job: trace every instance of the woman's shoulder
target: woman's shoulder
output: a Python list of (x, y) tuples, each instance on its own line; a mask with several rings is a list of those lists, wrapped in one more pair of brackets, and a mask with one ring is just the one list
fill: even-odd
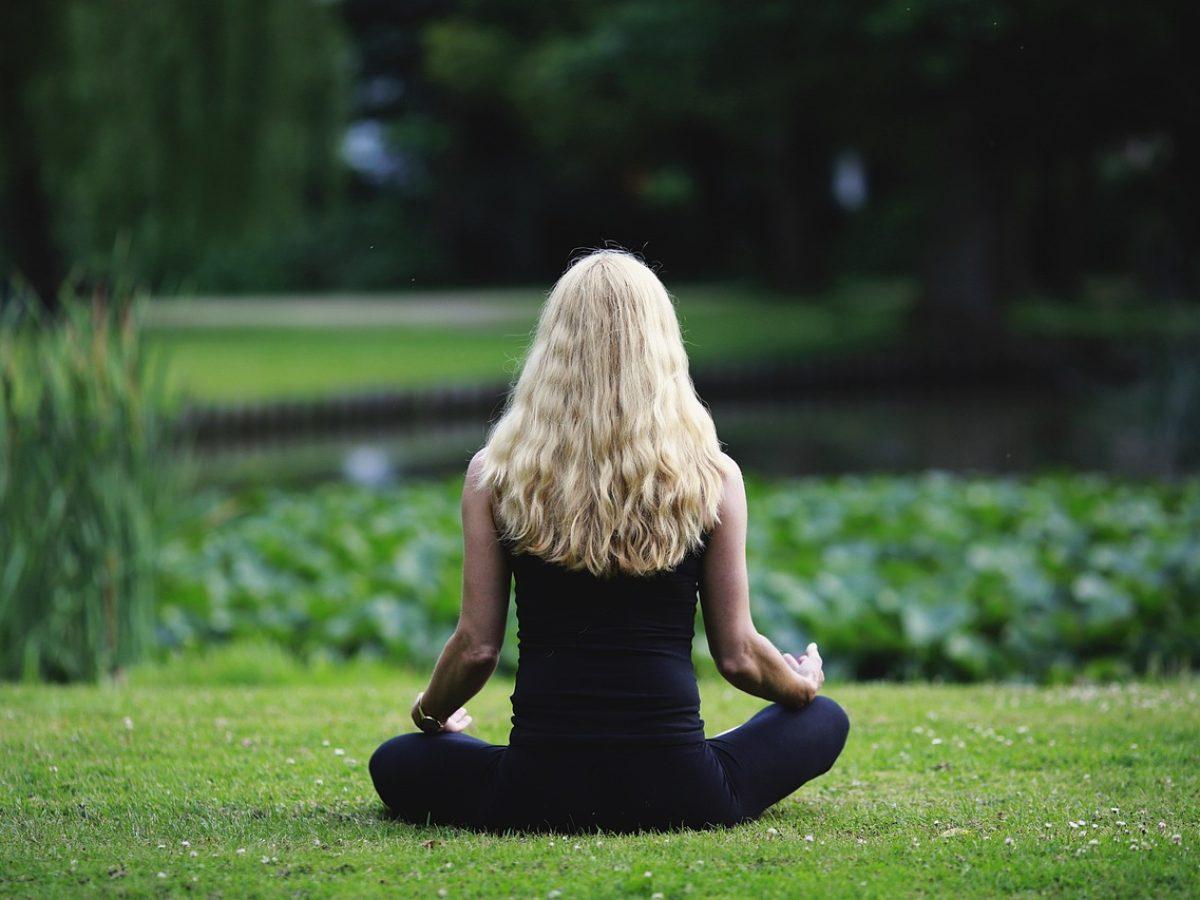
[(718, 463), (722, 471), (725, 484), (728, 485), (733, 483), (740, 484), (743, 480), (743, 475), (740, 466), (734, 458), (722, 451), (718, 456)]

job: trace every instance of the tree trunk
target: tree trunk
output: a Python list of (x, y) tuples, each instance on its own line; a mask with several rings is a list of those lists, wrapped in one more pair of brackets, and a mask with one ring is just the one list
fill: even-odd
[(51, 22), (59, 13), (56, 4), (27, 0), (9, 0), (0, 14), (0, 98), (0, 223), (0, 233), (13, 270), (2, 275), (17, 275), (29, 284), (47, 307), (56, 307), (58, 290), (65, 273), (60, 253), (53, 236), (49, 201), (45, 193), (35, 122), (29, 110), (29, 87), (42, 65), (50, 64)]
[(1082, 294), (1086, 242), (1080, 220), (1086, 213), (1086, 160), (1074, 156), (1064, 156), (1051, 160), (1043, 168), (1041, 193), (1044, 205), (1038, 224), (1037, 246), (1039, 253), (1036, 263), (1035, 280), (1040, 288), (1058, 300), (1074, 300)]
[(788, 291), (817, 292), (827, 287), (830, 279), (829, 254), (833, 221), (828, 185), (828, 160), (821, 145), (814, 140), (793, 137), (789, 134), (776, 134), (766, 144), (764, 180), (767, 244), (768, 278), (775, 287)]
[(941, 145), (940, 167), (929, 173), (933, 199), (928, 213), (925, 249), (921, 265), (921, 289), (915, 323), (919, 330), (935, 343), (992, 344), (1000, 337), (1003, 322), (999, 302), (999, 231), (996, 176), (985, 157), (967, 138), (949, 136)]

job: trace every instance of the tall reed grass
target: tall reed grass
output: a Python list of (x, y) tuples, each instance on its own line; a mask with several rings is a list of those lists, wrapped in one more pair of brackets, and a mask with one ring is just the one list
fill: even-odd
[(0, 678), (31, 680), (95, 680), (118, 672), (141, 655), (153, 637), (155, 551), (171, 482), (166, 457), (168, 430), (162, 373), (148, 365), (137, 323), (140, 301), (129, 285), (118, 284), (86, 292), (66, 288), (53, 316), (20, 291), (12, 292), (0, 313)]

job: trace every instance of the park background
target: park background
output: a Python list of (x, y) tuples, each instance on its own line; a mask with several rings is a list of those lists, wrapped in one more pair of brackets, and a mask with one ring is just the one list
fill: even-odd
[[(922, 0), (811, 4), (644, 0), (595, 3), (308, 0), (9, 0), (0, 11), (0, 667), (2, 890), (70, 889), (383, 892), (401, 883), (421, 893), (790, 893), (804, 872), (853, 893), (1121, 889), (1187, 894), (1198, 808), (1195, 662), (1200, 644), (1200, 113), (1191, 97), (1197, 12), (1185, 4)], [(406, 728), (406, 705), (457, 619), (462, 557), (457, 505), (466, 463), (499, 410), (548, 287), (577, 253), (621, 245), (652, 264), (675, 298), (699, 391), (749, 482), (751, 591), (758, 626), (785, 649), (820, 642), (835, 695), (857, 724), (843, 765), (761, 823), (720, 836), (547, 843), (424, 833), (380, 820), (364, 764), (377, 741)], [(700, 630), (695, 651), (710, 732), (734, 724), (754, 707), (716, 681)], [(503, 742), (517, 637), (511, 629), (497, 682), (476, 701), (482, 736)]]

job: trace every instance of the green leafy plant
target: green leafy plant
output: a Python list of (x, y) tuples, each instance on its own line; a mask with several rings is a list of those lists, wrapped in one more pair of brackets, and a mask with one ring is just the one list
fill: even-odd
[[(1016, 478), (967, 478), (935, 473), (908, 477), (813, 479), (749, 483), (750, 527), (748, 538), (752, 601), (759, 627), (787, 649), (817, 639), (836, 675), (864, 678), (908, 678), (1061, 680), (1081, 673), (1103, 678), (1192, 667), (1200, 644), (1200, 480), (1174, 484), (1130, 484), (1090, 475)], [(373, 491), (330, 484), (305, 492), (270, 491), (210, 497), (163, 554), (162, 632), (177, 647), (235, 639), (269, 639), (306, 658), (365, 656), (424, 665), (433, 659), (457, 620), (462, 560), (457, 501), (460, 479)], [(515, 660), (515, 640), (507, 642), (504, 660), (510, 670)]]
[(136, 317), (138, 301), (129, 285), (117, 284), (80, 296), (75, 289), (64, 289), (56, 316), (47, 315), (32, 298), (15, 291), (0, 325), (0, 677), (63, 680), (92, 679), (112, 673), (136, 659), (153, 637), (156, 541), (167, 483), (164, 455), (166, 432), (158, 386), (163, 380), (145, 365)]

